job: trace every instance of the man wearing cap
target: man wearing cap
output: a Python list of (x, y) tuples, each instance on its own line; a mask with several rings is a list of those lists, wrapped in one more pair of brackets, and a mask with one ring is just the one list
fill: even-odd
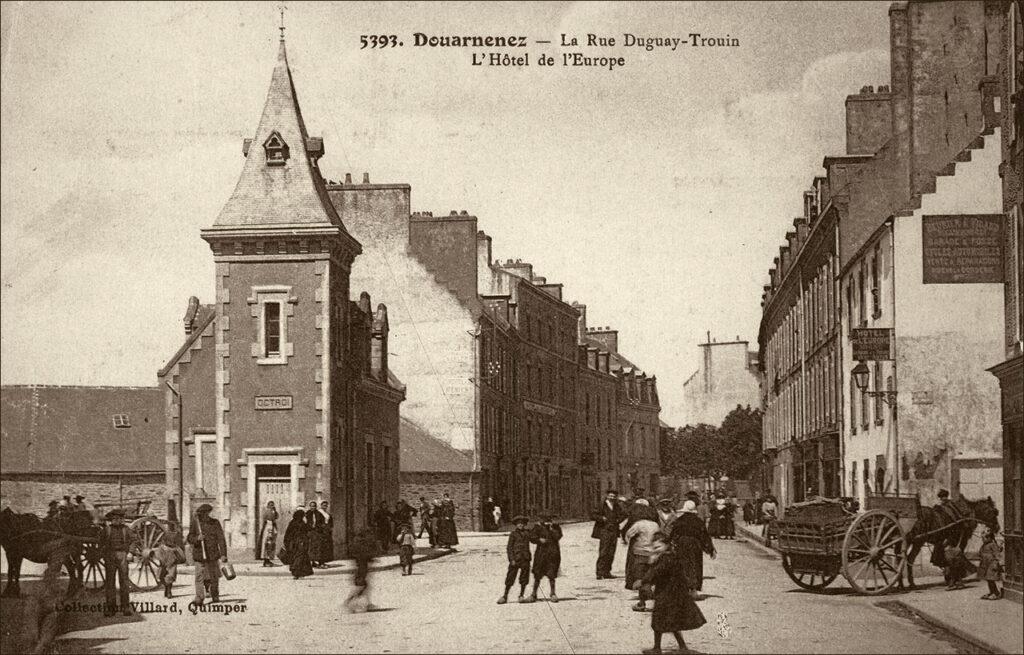
[(599, 553), (596, 564), (596, 579), (612, 579), (611, 569), (615, 554), (617, 540), (619, 536), (619, 527), (625, 517), (617, 499), (617, 490), (608, 490), (605, 500), (592, 515), (595, 522), (591, 537), (599, 539)]
[(213, 509), (211, 505), (203, 503), (196, 510), (196, 519), (190, 527), (186, 541), (192, 548), (193, 559), (195, 563), (195, 605), (203, 605), (207, 591), (215, 604), (219, 601), (219, 590), (220, 562), (227, 562), (227, 553), (225, 537), (220, 522), (209, 516)]
[(515, 582), (518, 573), (520, 587), (519, 602), (528, 602), (524, 597), (526, 587), (529, 581), (531, 556), (530, 547), (530, 534), (526, 529), (529, 519), (521, 514), (513, 518), (514, 529), (510, 532), (507, 544), (508, 567), (505, 582), (505, 589), (503, 595), (497, 600), (497, 604), (505, 604), (510, 590)]
[(103, 530), (100, 540), (100, 548), (103, 554), (105, 565), (105, 599), (104, 616), (113, 616), (118, 605), (125, 616), (133, 614), (129, 602), (129, 552), (139, 557), (141, 545), (138, 537), (123, 521), (125, 515), (122, 509), (114, 509), (105, 516), (109, 523)]

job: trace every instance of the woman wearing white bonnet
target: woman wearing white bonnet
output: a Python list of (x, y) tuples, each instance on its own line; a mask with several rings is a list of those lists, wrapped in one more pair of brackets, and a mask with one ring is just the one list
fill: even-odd
[(709, 554), (714, 560), (716, 556), (716, 551), (704, 523), (699, 516), (696, 503), (691, 500), (686, 500), (683, 505), (679, 518), (673, 522), (670, 539), (676, 552), (681, 557), (689, 588), (694, 596), (703, 588), (703, 553)]

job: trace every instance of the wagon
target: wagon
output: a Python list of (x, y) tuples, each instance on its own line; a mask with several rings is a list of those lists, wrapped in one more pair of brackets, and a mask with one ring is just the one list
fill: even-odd
[(868, 495), (864, 513), (849, 512), (840, 501), (825, 499), (795, 505), (787, 509), (786, 519), (776, 521), (779, 549), (785, 571), (798, 586), (813, 591), (821, 591), (842, 574), (856, 592), (869, 595), (886, 593), (899, 583), (906, 566), (908, 547), (907, 535), (920, 514), (920, 502), (917, 496)]
[[(110, 510), (118, 507), (126, 512), (125, 521), (129, 528), (138, 535), (141, 545), (142, 557), (136, 556), (129, 566), (129, 582), (134, 590), (147, 591), (156, 589), (159, 585), (157, 577), (159, 566), (150, 558), (151, 552), (163, 542), (167, 523), (150, 513), (151, 499), (139, 499), (127, 504), (96, 504), (94, 515), (101, 518)], [(106, 569), (100, 542), (103, 527), (96, 525), (92, 534), (83, 540), (83, 547), (79, 555), (81, 567), (83, 585), (91, 590), (104, 587)]]

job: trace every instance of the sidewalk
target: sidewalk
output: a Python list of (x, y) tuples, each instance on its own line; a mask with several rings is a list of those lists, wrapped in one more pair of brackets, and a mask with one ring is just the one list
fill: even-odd
[[(923, 552), (915, 569), (916, 590), (880, 596), (879, 600), (899, 603), (928, 623), (953, 634), (987, 651), (994, 653), (1024, 653), (1024, 606), (1011, 600), (983, 601), (979, 597), (987, 592), (987, 584), (972, 578), (967, 580), (968, 589), (946, 592), (940, 571), (926, 563), (927, 557)], [(776, 547), (765, 546), (761, 532), (762, 526), (748, 526), (736, 522), (736, 533), (772, 556), (779, 557)]]

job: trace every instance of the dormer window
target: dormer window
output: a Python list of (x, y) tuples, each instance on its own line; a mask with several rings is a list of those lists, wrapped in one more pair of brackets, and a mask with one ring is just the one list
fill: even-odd
[(289, 156), (289, 148), (278, 132), (274, 131), (267, 139), (263, 145), (266, 155), (266, 161), (268, 166), (280, 166), (284, 165)]
[(131, 426), (130, 420), (128, 414), (114, 414), (112, 418), (113, 420), (113, 426), (116, 428), (130, 428)]

